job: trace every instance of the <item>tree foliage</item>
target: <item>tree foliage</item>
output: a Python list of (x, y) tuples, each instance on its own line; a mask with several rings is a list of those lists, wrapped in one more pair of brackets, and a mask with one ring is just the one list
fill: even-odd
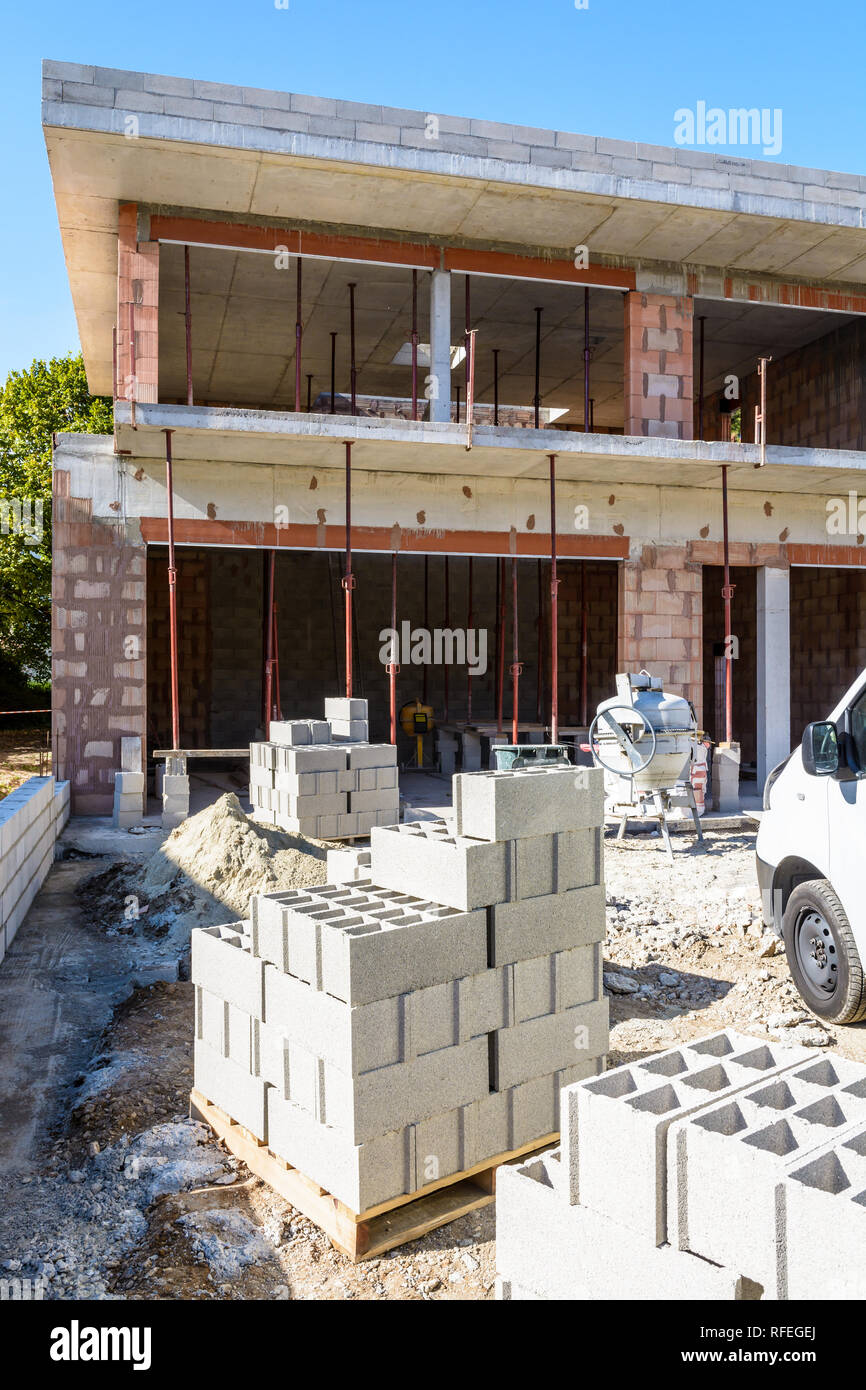
[(48, 680), (50, 671), (50, 633), (52, 437), (55, 432), (112, 433), (112, 401), (89, 394), (81, 353), (48, 360), (35, 360), (29, 370), (12, 371), (0, 391), (0, 667), (4, 685)]

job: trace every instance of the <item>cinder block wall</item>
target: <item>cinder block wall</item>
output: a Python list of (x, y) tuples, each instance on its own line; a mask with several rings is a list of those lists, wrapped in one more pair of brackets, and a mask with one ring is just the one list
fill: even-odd
[(69, 472), (55, 468), (53, 512), (52, 642), (53, 766), (57, 780), (71, 779), (72, 814), (106, 815), (112, 812), (115, 770), (120, 766), (120, 738), (145, 733), (146, 683), (145, 670), (146, 554), (137, 523), (93, 518), (91, 499), (70, 496)]
[(863, 570), (839, 568), (793, 567), (790, 574), (791, 646), (791, 740), (799, 740), (806, 724), (813, 720), (825, 718), (866, 663), (866, 574)]
[(689, 297), (632, 292), (625, 295), (625, 359), (624, 370), (625, 414), (624, 431), (625, 435), (677, 438), (691, 438), (693, 431), (693, 300)]
[(645, 667), (654, 675), (661, 676), (665, 686), (692, 701), (700, 725), (703, 718), (702, 707), (702, 565), (693, 559), (690, 546), (643, 546), (639, 559), (631, 558), (620, 565), (618, 616), (618, 670), (635, 671)]
[[(840, 327), (797, 350), (769, 363), (767, 380), (767, 436), (769, 444), (859, 450), (866, 448), (866, 323), (861, 319)], [(748, 442), (754, 441), (754, 411), (760, 400), (757, 372), (742, 381), (743, 437)]]
[[(585, 582), (587, 614), (587, 717), (591, 721), (599, 703), (615, 693), (614, 679), (617, 669), (617, 633), (618, 565), (610, 562), (586, 561), (582, 574), (580, 561), (558, 565), (559, 589), (559, 712), (561, 724), (579, 725), (581, 721), (581, 650), (583, 587)], [(545, 565), (545, 589), (549, 589), (549, 565)]]

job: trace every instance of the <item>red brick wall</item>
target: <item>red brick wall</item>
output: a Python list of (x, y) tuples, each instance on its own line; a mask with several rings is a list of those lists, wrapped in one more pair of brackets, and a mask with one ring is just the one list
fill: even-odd
[[(800, 349), (772, 361), (767, 368), (767, 440), (769, 444), (861, 450), (866, 449), (866, 323), (861, 319), (839, 327)], [(743, 438), (748, 442), (755, 440), (754, 411), (759, 402), (759, 382), (756, 371), (741, 381), (743, 404)]]
[(624, 434), (629, 435), (680, 438), (691, 438), (693, 433), (693, 379), (692, 342), (693, 302), (691, 298), (631, 292), (625, 295), (625, 355), (624, 360), (625, 416)]
[(700, 724), (702, 717), (702, 566), (692, 558), (689, 547), (644, 546), (639, 559), (625, 561), (620, 564), (618, 613), (619, 617), (618, 670), (630, 672), (645, 668), (653, 675), (661, 676), (665, 687), (683, 695), (693, 703)]
[(112, 811), (114, 772), (120, 768), (120, 737), (145, 733), (145, 547), (129, 537), (124, 523), (93, 518), (90, 499), (69, 496), (69, 472), (55, 469), (53, 508), (52, 658), (53, 745), (55, 776), (71, 780), (72, 814), (106, 815)]

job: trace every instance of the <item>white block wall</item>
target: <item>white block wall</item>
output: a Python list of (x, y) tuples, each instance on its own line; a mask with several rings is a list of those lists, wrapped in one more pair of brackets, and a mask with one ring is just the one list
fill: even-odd
[(0, 802), (0, 963), (4, 957), (32, 901), (42, 884), (54, 859), (55, 840), (70, 817), (69, 782), (56, 782), (53, 777), (33, 777)]

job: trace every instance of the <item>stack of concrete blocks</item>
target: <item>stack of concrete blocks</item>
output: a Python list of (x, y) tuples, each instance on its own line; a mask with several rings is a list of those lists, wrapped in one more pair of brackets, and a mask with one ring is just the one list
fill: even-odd
[(145, 776), (143, 764), (143, 739), (139, 736), (121, 737), (121, 770), (115, 773), (113, 817), (113, 825), (119, 829), (141, 824), (145, 811), (146, 795)]
[(271, 722), (269, 742), (250, 745), (250, 797), (254, 819), (313, 838), (334, 839), (368, 835), (373, 826), (391, 823), (399, 818), (399, 795), (396, 747), (390, 744), (371, 744), (365, 741), (367, 731), (366, 700), (326, 700), (326, 709), (334, 715), (332, 719)]
[(558, 1133), (560, 1089), (570, 1082), (600, 1073), (608, 1039), (608, 1011), (601, 987), (604, 893), (600, 878), (601, 772), (576, 785), (572, 771), (512, 773), (457, 778), (457, 809), (464, 834), (429, 824), (373, 830), (369, 879), (257, 896), (253, 901), (251, 925), (193, 931), (192, 976), (197, 995), (196, 1087), (292, 1165), (359, 1214)]
[(54, 859), (55, 841), (70, 817), (70, 786), (68, 782), (57, 782), (50, 777), (33, 777), (0, 801), (0, 963), (4, 957), (29, 907), (42, 884)]
[(339, 884), (369, 882), (371, 871), (371, 851), (369, 847), (355, 846), (333, 850), (329, 849), (327, 853), (326, 870), (328, 884)]
[[(862, 1214), (866, 1193), (866, 1111), (866, 1067), (841, 1058), (724, 1031), (615, 1069), (563, 1092), (563, 1149), (548, 1151), (539, 1163), (503, 1168), (497, 1186), (497, 1256), (500, 1298), (588, 1299), (864, 1297), (866, 1277), (859, 1272), (857, 1237), (866, 1233)], [(843, 1253), (837, 1238), (842, 1227), (849, 1243)]]
[(161, 824), (164, 830), (173, 830), (189, 816), (190, 786), (187, 761), (183, 756), (171, 757), (165, 759), (165, 769), (161, 780), (162, 812)]

